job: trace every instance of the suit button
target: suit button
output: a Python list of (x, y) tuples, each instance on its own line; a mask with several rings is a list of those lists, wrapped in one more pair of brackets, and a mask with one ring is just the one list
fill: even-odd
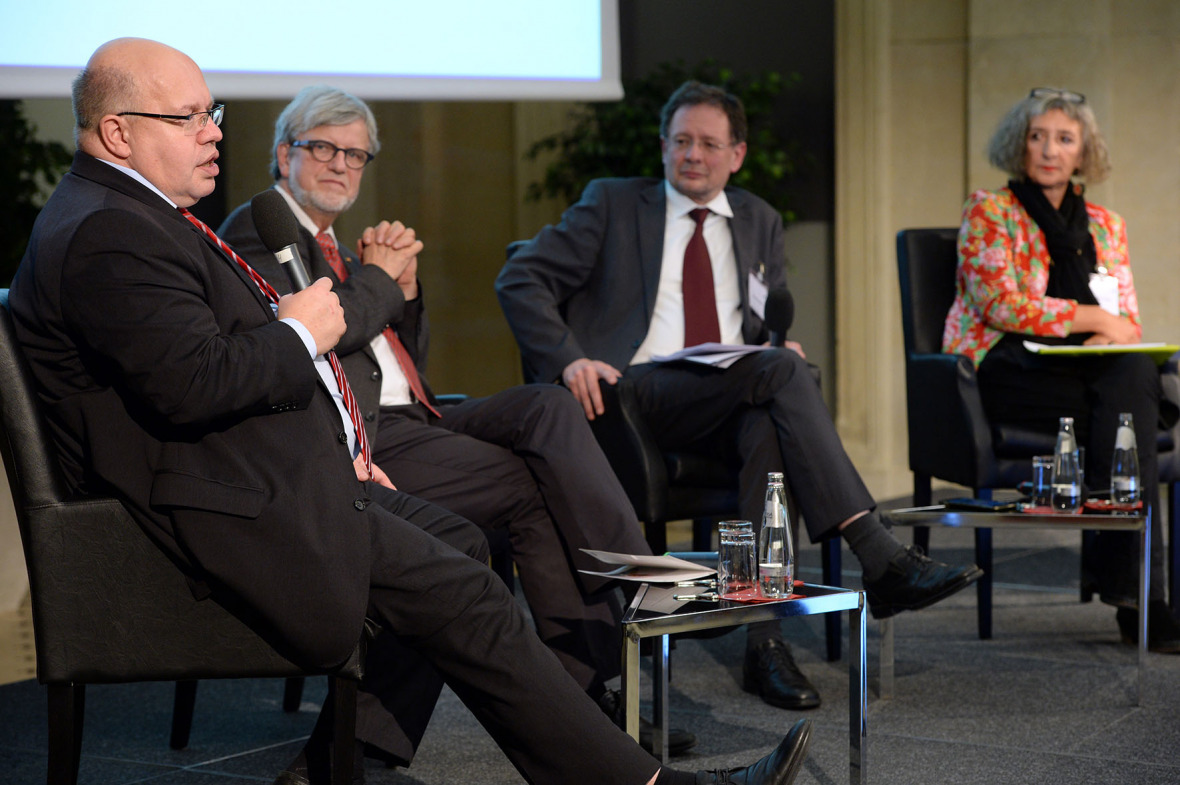
[(373, 422), (375, 419), (375, 413), (371, 411), (364, 413), (363, 417), (366, 422)]
[(338, 432), (338, 441), (342, 444), (347, 444), (348, 440), (348, 434), (344, 431)]
[(380, 371), (373, 371), (370, 375), (370, 379), (373, 381), (381, 381), (381, 375)]
[(354, 500), (354, 508), (359, 511), (363, 511), (366, 509), (367, 503), (365, 499), (359, 499)]

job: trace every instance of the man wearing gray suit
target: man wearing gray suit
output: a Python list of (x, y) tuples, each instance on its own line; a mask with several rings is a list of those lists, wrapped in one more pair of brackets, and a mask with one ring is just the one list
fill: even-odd
[[(777, 212), (758, 196), (727, 185), (746, 155), (746, 118), (740, 100), (719, 88), (689, 81), (676, 90), (661, 112), (661, 148), (666, 179), (635, 178), (594, 180), (556, 226), (548, 226), (510, 258), (496, 281), (497, 295), (521, 349), (528, 382), (563, 382), (591, 419), (604, 412), (599, 384), (632, 379), (641, 409), (663, 449), (698, 448), (724, 457), (739, 467), (741, 517), (760, 522), (767, 472), (784, 472), (813, 541), (842, 535), (861, 563), (871, 612), (879, 618), (929, 605), (969, 585), (983, 573), (976, 566), (954, 567), (933, 561), (896, 540), (874, 512), (875, 503), (844, 450), (798, 344), (792, 342), (747, 356), (725, 370), (690, 362), (656, 363), (652, 359), (699, 343), (762, 344), (769, 338), (763, 320), (767, 291), (786, 287), (782, 222)], [(819, 695), (795, 665), (777, 624), (749, 627), (742, 686), (776, 707), (799, 709), (819, 706)]]

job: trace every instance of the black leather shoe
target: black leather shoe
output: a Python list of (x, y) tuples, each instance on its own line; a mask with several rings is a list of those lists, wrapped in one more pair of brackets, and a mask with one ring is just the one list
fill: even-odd
[(816, 708), (822, 703), (818, 692), (797, 666), (786, 643), (775, 638), (747, 649), (743, 665), (743, 690), (760, 696), (764, 702), (776, 707), (795, 710)]
[[(1162, 600), (1151, 600), (1148, 605), (1148, 650), (1158, 653), (1175, 654), (1180, 653), (1180, 624), (1173, 615), (1166, 602)], [(1116, 611), (1116, 618), (1123, 642), (1132, 645), (1138, 645), (1138, 623), (1137, 610), (1119, 607)]]
[(864, 587), (872, 616), (878, 619), (890, 617), (902, 611), (925, 608), (970, 585), (983, 576), (983, 570), (973, 564), (961, 568), (935, 561), (924, 555), (919, 547), (908, 546), (891, 558), (888, 569), (882, 577), (874, 581), (864, 581)]
[(700, 772), (696, 775), (698, 785), (790, 785), (795, 779), (805, 757), (810, 739), (812, 724), (810, 720), (799, 720), (774, 752), (750, 766), (737, 769)]
[[(674, 756), (683, 754), (693, 747), (697, 741), (695, 735), (685, 729), (669, 728), (668, 732), (667, 751), (669, 755)], [(619, 726), (623, 728), (623, 707), (619, 690), (606, 690), (598, 700), (598, 704), (607, 716)], [(642, 747), (649, 752), (653, 752), (653, 739), (655, 728), (651, 722), (640, 716), (639, 721), (639, 742)]]

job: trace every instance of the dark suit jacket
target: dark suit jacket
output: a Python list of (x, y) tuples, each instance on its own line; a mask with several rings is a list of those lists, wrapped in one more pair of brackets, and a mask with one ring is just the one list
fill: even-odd
[(31, 364), (68, 480), (77, 490), (117, 494), (148, 533), (196, 580), (259, 616), (255, 624), (304, 664), (327, 668), (349, 656), (361, 635), (368, 594), (370, 550), (370, 527), (383, 510), (366, 503), (365, 487), (356, 480), (337, 411), (297, 333), (276, 321), (270, 304), (240, 269), (156, 193), (81, 151), (41, 213), (11, 290), (10, 303), (18, 337)]
[[(329, 276), (348, 320), (347, 330), (336, 348), (362, 413), (370, 443), (376, 444), (381, 376), (381, 370), (369, 341), (387, 325), (392, 325), (413, 359), (420, 375), (423, 374), (428, 350), (429, 328), (422, 297), (406, 302), (399, 286), (389, 275), (375, 265), (363, 265), (352, 251), (338, 244), (349, 271), (349, 278), (341, 283), (329, 265), (313, 235), (300, 225), (298, 248), (311, 280)], [(292, 291), (289, 279), (272, 253), (265, 248), (254, 224), (248, 202), (234, 210), (218, 230), (217, 234), (237, 252), (281, 294)], [(426, 379), (422, 376), (423, 386), (432, 403), (436, 403)]]
[[(654, 309), (662, 259), (666, 201), (663, 180), (644, 178), (594, 180), (587, 186), (580, 201), (565, 211), (558, 226), (548, 226), (509, 259), (496, 280), (496, 293), (522, 352), (526, 381), (555, 381), (570, 362), (583, 357), (606, 362), (624, 370), (646, 336)], [(730, 187), (725, 190), (734, 214), (731, 225), (742, 306), (743, 337), (747, 343), (761, 343), (768, 337), (761, 318), (748, 305), (748, 274), (760, 270), (770, 288), (785, 286), (785, 256), (781, 216), (763, 200), (743, 190)]]

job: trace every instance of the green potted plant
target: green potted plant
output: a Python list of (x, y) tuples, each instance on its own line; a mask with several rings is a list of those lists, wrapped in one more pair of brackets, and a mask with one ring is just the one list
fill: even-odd
[(684, 80), (693, 79), (723, 87), (743, 100), (749, 124), (749, 151), (742, 169), (731, 178), (731, 183), (756, 193), (778, 209), (788, 224), (795, 217), (788, 204), (786, 182), (796, 169), (798, 153), (796, 144), (780, 139), (772, 123), (775, 101), (785, 88), (798, 82), (798, 74), (784, 76), (772, 71), (742, 75), (709, 59), (691, 68), (680, 62), (662, 64), (645, 77), (624, 81), (625, 97), (619, 101), (581, 104), (574, 112), (570, 129), (539, 139), (525, 152), (530, 161), (551, 153), (557, 156), (548, 165), (541, 180), (528, 185), (525, 198), (531, 202), (554, 197), (569, 205), (577, 201), (586, 184), (593, 178), (619, 176), (662, 176), (662, 166), (656, 141), (659, 136), (659, 111), (669, 96)]
[(35, 128), (23, 115), (19, 101), (0, 100), (0, 183), (4, 184), (0, 191), (0, 285), (8, 286), (24, 253), (33, 223), (43, 204), (46, 195), (69, 167), (73, 154), (59, 142), (42, 142), (35, 138)]

